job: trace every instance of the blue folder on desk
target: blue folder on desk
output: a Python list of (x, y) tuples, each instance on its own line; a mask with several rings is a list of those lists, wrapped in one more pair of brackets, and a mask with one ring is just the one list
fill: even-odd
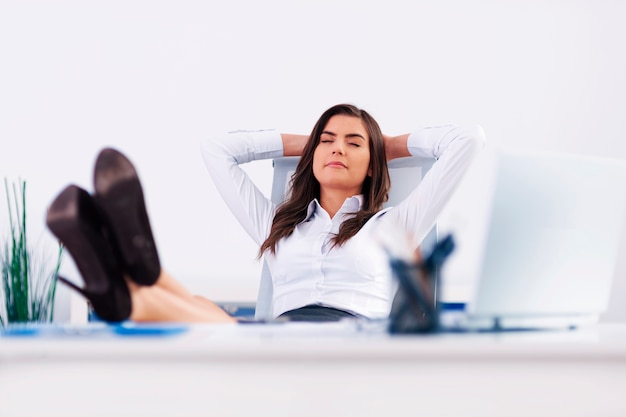
[(189, 330), (189, 325), (185, 324), (171, 323), (136, 323), (128, 321), (116, 324), (110, 324), (103, 322), (92, 322), (82, 325), (47, 323), (25, 323), (9, 324), (0, 330), (0, 335), (4, 337), (57, 337), (80, 336), (98, 337), (123, 336), (153, 336), (153, 337), (178, 335)]

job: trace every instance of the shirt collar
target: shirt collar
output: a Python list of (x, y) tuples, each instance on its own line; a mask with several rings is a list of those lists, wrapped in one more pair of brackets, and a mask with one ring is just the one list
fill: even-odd
[[(348, 212), (353, 213), (358, 211), (362, 208), (364, 201), (364, 196), (361, 194), (359, 194), (346, 199), (339, 212)], [(304, 219), (300, 223), (308, 222), (316, 211), (318, 207), (321, 208), (321, 206), (317, 198), (314, 198), (309, 204), (307, 208), (307, 213)]]

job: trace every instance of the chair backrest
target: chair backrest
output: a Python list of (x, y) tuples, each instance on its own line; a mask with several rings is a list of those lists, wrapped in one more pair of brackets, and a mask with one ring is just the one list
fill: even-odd
[[(391, 160), (388, 165), (392, 184), (388, 201), (384, 206), (393, 206), (402, 200), (416, 187), (435, 161), (435, 159), (413, 157)], [(289, 183), (299, 160), (298, 156), (273, 159), (273, 178), (271, 198), (274, 203), (278, 204), (283, 201), (289, 190)], [(265, 319), (272, 318), (272, 299), (273, 291), (271, 275), (266, 263), (264, 261), (255, 312), (255, 319)], [(422, 249), (427, 250), (434, 246), (437, 240), (437, 229), (436, 224), (422, 243)]]

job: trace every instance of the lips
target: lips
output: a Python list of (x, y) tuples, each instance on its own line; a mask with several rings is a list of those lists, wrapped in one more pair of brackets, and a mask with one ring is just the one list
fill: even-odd
[(343, 163), (339, 161), (332, 161), (328, 163), (327, 162), (326, 166), (332, 168), (347, 168), (347, 166)]

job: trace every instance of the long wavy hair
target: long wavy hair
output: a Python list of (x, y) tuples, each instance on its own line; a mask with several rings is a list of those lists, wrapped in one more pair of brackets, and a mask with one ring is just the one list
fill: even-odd
[(364, 203), (361, 210), (355, 212), (353, 216), (342, 223), (338, 232), (333, 238), (333, 246), (340, 246), (356, 234), (373, 215), (382, 209), (383, 204), (387, 201), (391, 184), (388, 169), (382, 132), (377, 122), (365, 111), (349, 104), (340, 104), (332, 107), (324, 112), (316, 123), (305, 146), (298, 164), (290, 182), (291, 192), (285, 201), (279, 206), (275, 215), (269, 235), (260, 247), (259, 252), (259, 257), (268, 250), (274, 255), (280, 239), (290, 236), (298, 223), (305, 219), (309, 202), (320, 197), (320, 185), (313, 172), (313, 163), (314, 153), (320, 141), (321, 135), (330, 119), (336, 115), (344, 115), (359, 118), (363, 123), (369, 137), (370, 155), (369, 167), (371, 174), (367, 176), (362, 186), (361, 192), (364, 197)]

